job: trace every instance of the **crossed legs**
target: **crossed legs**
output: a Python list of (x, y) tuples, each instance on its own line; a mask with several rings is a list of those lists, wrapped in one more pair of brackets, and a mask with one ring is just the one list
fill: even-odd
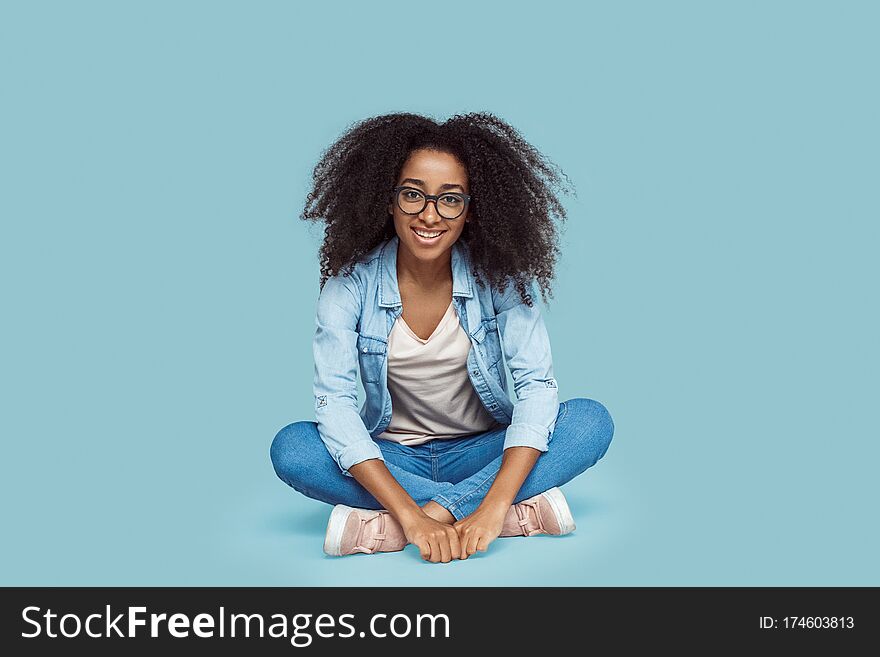
[[(420, 507), (433, 500), (459, 520), (473, 513), (486, 495), (501, 467), (505, 427), (497, 430), (452, 441), (436, 441), (441, 445), (409, 447), (382, 440), (377, 440), (389, 471)], [(592, 399), (576, 398), (561, 403), (548, 451), (541, 454), (519, 491), (515, 503), (566, 483), (592, 466), (606, 453), (613, 435), (614, 425), (610, 414), (602, 404)], [(300, 493), (323, 502), (367, 509), (382, 509), (376, 499), (352, 477), (344, 476), (321, 440), (315, 422), (302, 421), (287, 425), (274, 437), (270, 452), (272, 463), (279, 478)]]

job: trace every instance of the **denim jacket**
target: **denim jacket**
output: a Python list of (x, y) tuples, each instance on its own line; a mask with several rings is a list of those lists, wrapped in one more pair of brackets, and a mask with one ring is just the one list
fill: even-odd
[[(313, 350), (315, 363), (314, 386), (316, 417), (319, 435), (344, 475), (351, 476), (347, 469), (367, 459), (384, 459), (374, 438), (388, 427), (392, 414), (391, 398), (387, 385), (387, 340), (395, 321), (403, 311), (397, 280), (397, 250), (399, 240), (395, 235), (360, 259), (349, 276), (339, 274), (327, 280), (318, 299)], [(467, 357), (467, 373), (483, 406), (499, 422), (507, 425), (503, 449), (524, 445), (546, 452), (555, 424), (558, 408), (557, 383), (554, 376), (548, 335), (539, 308), (524, 305), (513, 283), (502, 294), (490, 285), (480, 287), (473, 276), (467, 245), (460, 240), (453, 244), (451, 263), (453, 282), (453, 303), (460, 322), (472, 345)], [(359, 411), (357, 405), (356, 363), (359, 369), (366, 399)], [(510, 370), (517, 402), (512, 403), (508, 395), (508, 383), (502, 359)]]

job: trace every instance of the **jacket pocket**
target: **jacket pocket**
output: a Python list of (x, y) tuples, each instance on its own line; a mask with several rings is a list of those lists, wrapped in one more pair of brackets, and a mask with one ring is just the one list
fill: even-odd
[(386, 358), (387, 344), (386, 340), (377, 337), (360, 334), (358, 337), (357, 345), (361, 376), (363, 383), (378, 383), (381, 379), (382, 373)]
[(484, 319), (473, 336), (479, 346), (479, 350), (487, 368), (491, 368), (497, 364), (500, 370), (500, 362), (503, 355), (500, 341), (500, 337), (496, 319), (493, 317), (488, 319)]

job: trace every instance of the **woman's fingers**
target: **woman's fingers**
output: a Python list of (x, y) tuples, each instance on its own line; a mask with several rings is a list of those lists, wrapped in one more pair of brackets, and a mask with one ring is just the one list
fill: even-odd
[(466, 528), (462, 537), (462, 554), (465, 559), (474, 553), (473, 544), (475, 533), (474, 527)]
[(447, 535), (450, 546), (450, 551), (451, 559), (459, 558), (461, 551), (461, 546), (459, 537), (457, 532), (453, 527), (449, 526), (446, 529)]
[(465, 529), (460, 536), (460, 544), (459, 559), (466, 559), (469, 555), (467, 549), (467, 544), (468, 538), (470, 531), (467, 529)]
[(440, 562), (447, 563), (454, 559), (464, 559), (475, 552), (476, 548), (474, 537), (475, 532), (470, 529), (466, 531), (465, 536), (461, 536), (453, 526), (447, 526), (442, 529), (427, 533), (413, 542), (418, 546), (422, 559), (435, 563)]
[(430, 552), (429, 561), (435, 563), (439, 562), (442, 556), (441, 548), (439, 542), (434, 536), (431, 536), (430, 540), (429, 538)]
[(431, 553), (431, 549), (430, 544), (426, 539), (419, 539), (416, 544), (420, 552), (421, 556), (424, 560), (430, 560)]
[(451, 559), (451, 554), (448, 534), (443, 530), (439, 530), (436, 541), (437, 540), (439, 544), (441, 553), (441, 561), (445, 563), (449, 562)]

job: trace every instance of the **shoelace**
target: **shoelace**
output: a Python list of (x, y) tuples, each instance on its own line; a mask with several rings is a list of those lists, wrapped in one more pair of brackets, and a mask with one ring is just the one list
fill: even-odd
[(372, 549), (368, 548), (363, 545), (365, 532), (367, 523), (371, 522), (377, 518), (368, 519), (360, 518), (360, 525), (354, 548), (353, 549), (359, 552), (370, 554), (378, 551), (386, 537), (385, 530), (385, 513), (379, 513), (378, 517), (379, 527), (377, 532), (373, 535), (374, 545)]
[[(542, 521), (542, 516), (539, 507), (539, 498), (532, 502), (522, 502), (513, 506), (519, 519), (518, 521), (524, 536), (530, 536), (534, 534), (547, 533)], [(533, 507), (537, 528), (530, 530), (526, 528), (531, 520), (528, 513), (528, 507)]]

